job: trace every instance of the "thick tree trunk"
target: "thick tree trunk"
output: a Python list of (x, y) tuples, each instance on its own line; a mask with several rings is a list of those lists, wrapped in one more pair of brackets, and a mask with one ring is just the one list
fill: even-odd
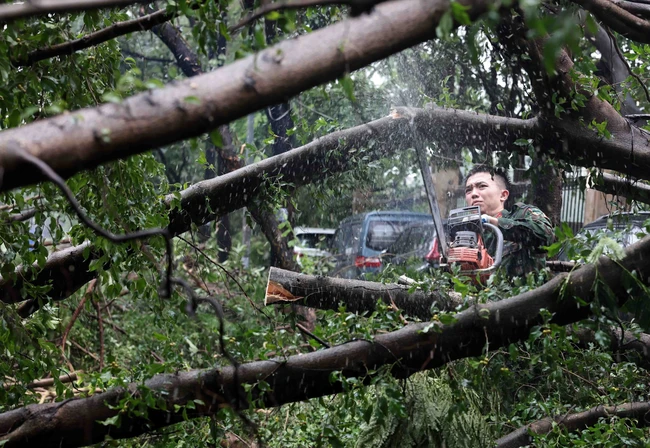
[[(88, 398), (69, 399), (58, 403), (36, 404), (0, 414), (0, 441), (7, 441), (4, 447), (75, 447), (101, 442), (108, 435), (115, 439), (133, 437), (183, 420), (182, 406), (195, 399), (195, 409), (186, 409), (189, 419), (214, 414), (221, 408), (229, 405), (239, 408), (248, 408), (244, 384), (250, 385), (249, 393), (258, 406), (275, 406), (339, 392), (343, 389), (341, 381), (332, 380), (334, 372), (340, 372), (343, 377), (357, 377), (369, 381), (380, 367), (388, 365), (393, 375), (404, 378), (420, 370), (436, 368), (452, 360), (482, 355), (487, 345), (493, 350), (527, 338), (532, 328), (544, 323), (539, 310), (546, 309), (552, 317), (551, 323), (564, 325), (582, 320), (589, 316), (594, 294), (593, 284), (597, 280), (608, 286), (623, 305), (629, 294), (623, 278), (634, 270), (646, 285), (650, 279), (650, 236), (625, 249), (625, 257), (616, 263), (603, 256), (597, 264), (582, 267), (569, 276), (561, 275), (539, 288), (506, 300), (475, 305), (455, 316), (455, 322), (448, 325), (433, 322), (410, 325), (391, 333), (377, 335), (373, 341), (358, 340), (328, 349), (281, 359), (248, 363), (240, 366), (155, 376), (145, 384), (148, 388), (161, 392), (160, 397), (166, 401), (166, 410), (150, 409), (145, 417), (120, 411), (116, 404), (127, 397), (138, 398), (140, 383), (107, 391)], [(96, 423), (120, 414), (120, 427)], [(260, 380), (264, 380), (265, 388), (259, 389)]]
[[(530, 171), (532, 172), (531, 195), (529, 202), (542, 210), (549, 218), (553, 226), (558, 226), (561, 222), (562, 194), (563, 182), (561, 172), (550, 161), (547, 157), (543, 149), (540, 149), (540, 153), (538, 157), (534, 159)], [(543, 148), (547, 150), (552, 148)]]
[(420, 290), (410, 293), (407, 286), (395, 284), (386, 284), (364, 281), (307, 275), (275, 268), (270, 268), (265, 299), (265, 305), (294, 303), (320, 309), (338, 310), (340, 306), (344, 305), (347, 311), (357, 313), (371, 312), (375, 310), (376, 305), (379, 300), (409, 315), (426, 321), (431, 319), (432, 315), (431, 309), (435, 305), (440, 311), (452, 311), (464, 303), (461, 299), (451, 297), (444, 293), (433, 291), (425, 293)]

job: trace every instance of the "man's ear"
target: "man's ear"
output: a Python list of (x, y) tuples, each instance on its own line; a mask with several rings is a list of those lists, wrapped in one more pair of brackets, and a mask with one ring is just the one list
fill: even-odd
[(501, 191), (500, 201), (503, 203), (505, 203), (509, 196), (509, 191), (505, 189)]

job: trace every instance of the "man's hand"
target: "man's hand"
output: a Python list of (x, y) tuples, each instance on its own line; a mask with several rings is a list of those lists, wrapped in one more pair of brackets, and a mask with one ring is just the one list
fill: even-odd
[(489, 215), (485, 214), (482, 214), (481, 217), (481, 221), (484, 223), (489, 223), (494, 225), (498, 225), (498, 219)]

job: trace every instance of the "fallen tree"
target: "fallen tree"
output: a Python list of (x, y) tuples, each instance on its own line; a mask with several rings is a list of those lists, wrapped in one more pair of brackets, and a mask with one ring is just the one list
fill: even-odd
[[(453, 360), (482, 355), (487, 347), (492, 350), (527, 338), (532, 328), (545, 323), (539, 311), (544, 309), (551, 313), (550, 323), (565, 325), (583, 320), (591, 314), (590, 303), (595, 299), (594, 282), (598, 281), (610, 288), (622, 305), (633, 291), (626, 288), (624, 279), (634, 271), (645, 284), (650, 283), (650, 266), (645, 260), (650, 254), (650, 236), (625, 249), (625, 257), (616, 262), (602, 256), (596, 264), (583, 266), (569, 275), (560, 275), (538, 289), (501, 301), (475, 305), (456, 315), (453, 323), (446, 325), (434, 322), (409, 325), (395, 332), (377, 335), (372, 341), (362, 340), (352, 341), (332, 348), (282, 359), (254, 362), (230, 367), (155, 376), (143, 385), (133, 383), (127, 388), (117, 388), (86, 398), (69, 399), (62, 402), (33, 405), (0, 414), (0, 441), (6, 441), (5, 446), (76, 447), (100, 442), (108, 436), (115, 439), (131, 437), (184, 420), (182, 407), (193, 400), (196, 409), (184, 409), (188, 418), (214, 415), (223, 405), (245, 410), (248, 406), (271, 407), (344, 391), (344, 378), (355, 377), (368, 381), (384, 365), (394, 376), (405, 378), (418, 371), (439, 367)], [(121, 401), (130, 396), (137, 399), (147, 389), (153, 390), (164, 403), (148, 409), (146, 416), (129, 412), (128, 404)], [(98, 423), (120, 414), (119, 427)], [(251, 403), (245, 397), (243, 384), (250, 385)], [(341, 380), (331, 381), (332, 373), (340, 372)]]

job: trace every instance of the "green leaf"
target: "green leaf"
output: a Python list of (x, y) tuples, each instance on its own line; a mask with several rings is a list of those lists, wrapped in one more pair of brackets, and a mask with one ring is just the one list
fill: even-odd
[(442, 314), (440, 315), (439, 316), (439, 320), (442, 324), (446, 325), (450, 325), (458, 321), (457, 320), (452, 314)]
[(454, 278), (453, 276), (452, 281), (454, 284), (454, 290), (464, 296), (469, 292), (469, 286), (461, 281), (455, 277)]
[[(211, 132), (210, 133), (210, 138), (215, 147), (219, 148), (223, 148), (224, 144), (223, 142), (223, 138), (219, 130), (217, 129), (216, 129)], [(203, 163), (207, 163), (207, 160), (206, 162)]]
[(122, 98), (120, 94), (116, 92), (107, 92), (102, 95), (102, 100), (106, 102), (116, 103), (120, 103), (122, 100)]
[(467, 12), (469, 9), (469, 7), (454, 1), (452, 1), (450, 5), (452, 14), (455, 21), (461, 25), (467, 25), (471, 24), (471, 20)]
[(354, 94), (354, 83), (352, 79), (349, 75), (347, 75), (340, 79), (340, 82), (346, 95), (350, 101), (355, 102), (356, 100)]
[(443, 39), (449, 36), (453, 28), (453, 20), (451, 10), (447, 10), (442, 16), (436, 29), (436, 35), (439, 39)]
[(184, 101), (189, 104), (196, 105), (201, 105), (201, 101), (198, 97), (194, 96), (188, 96), (184, 98)]
[(223, 22), (220, 22), (219, 25), (219, 31), (222, 36), (227, 40), (225, 41), (231, 41), (231, 37), (228, 31), (227, 25)]
[(266, 47), (266, 37), (264, 32), (262, 28), (260, 27), (255, 27), (253, 35), (254, 33), (255, 42), (258, 48), (262, 49)]
[(148, 89), (153, 89), (160, 88), (164, 87), (164, 83), (161, 81), (157, 79), (148, 79), (144, 84), (144, 86)]
[(282, 17), (279, 11), (272, 11), (267, 14), (266, 14), (265, 18), (269, 20), (277, 20)]
[(99, 423), (105, 426), (114, 426), (119, 427), (121, 422), (121, 414), (118, 413), (118, 414), (105, 420), (101, 421), (99, 421)]
[(8, 121), (8, 127), (16, 127), (20, 125), (21, 121), (21, 112), (18, 110), (14, 110), (9, 114)]
[(39, 110), (39, 106), (30, 106), (26, 108), (25, 108), (20, 115), (20, 119), (23, 120), (30, 117)]

